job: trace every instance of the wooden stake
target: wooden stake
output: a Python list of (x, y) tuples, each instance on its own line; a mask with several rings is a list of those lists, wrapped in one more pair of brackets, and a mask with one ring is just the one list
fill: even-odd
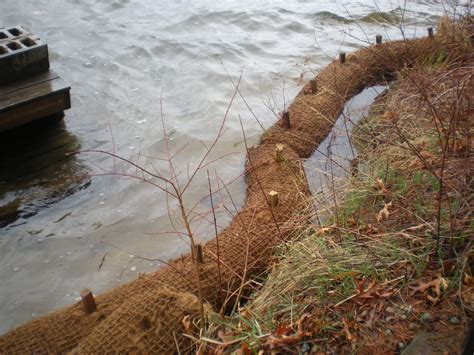
[(284, 157), (283, 154), (284, 148), (283, 144), (278, 143), (277, 145), (276, 143), (276, 162), (280, 162), (284, 161)]
[(307, 85), (304, 89), (304, 94), (306, 95), (313, 94), (317, 92), (317, 81), (315, 79), (311, 79), (313, 80), (310, 80), (310, 85), (308, 88)]
[(274, 208), (278, 205), (278, 192), (271, 190), (268, 194), (269, 202), (271, 207)]
[(291, 128), (290, 117), (289, 113), (288, 111), (284, 111), (282, 115), (282, 123), (284, 128), (289, 129)]
[(378, 45), (382, 44), (382, 35), (376, 35), (376, 44)]
[(428, 30), (428, 35), (431, 40), (434, 36), (433, 27), (429, 27)]
[(198, 244), (194, 247), (196, 247), (196, 254), (195, 252), (197, 259), (198, 263), (202, 264), (203, 262), (204, 264), (204, 259), (202, 245), (200, 244)]
[(97, 310), (97, 309), (94, 297), (92, 293), (89, 289), (83, 289), (80, 294), (84, 307), (86, 313), (89, 314)]
[(341, 64), (344, 64), (346, 60), (346, 53), (344, 52), (340, 52), (339, 55), (339, 59)]

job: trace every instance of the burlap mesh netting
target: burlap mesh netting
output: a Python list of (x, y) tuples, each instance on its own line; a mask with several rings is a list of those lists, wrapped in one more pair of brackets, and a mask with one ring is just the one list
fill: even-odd
[[(272, 260), (272, 247), (290, 236), (296, 227), (304, 224), (309, 192), (301, 160), (308, 157), (329, 132), (347, 100), (368, 86), (388, 78), (398, 69), (411, 65), (433, 54), (438, 46), (436, 38), (394, 42), (362, 49), (347, 57), (346, 63), (333, 62), (317, 75), (318, 92), (306, 95), (303, 88), (289, 108), (291, 129), (284, 129), (279, 121), (264, 133), (259, 146), (248, 150), (245, 172), (247, 191), (245, 205), (219, 237), (220, 278), (218, 272), (216, 239), (204, 245), (204, 262), (201, 266), (201, 287), (206, 309), (219, 310), (227, 300), (228, 304), (248, 288), (247, 281), (264, 273)], [(168, 266), (98, 296), (96, 300), (98, 311), (86, 315), (81, 302), (26, 323), (0, 337), (0, 353), (104, 353), (108, 352), (159, 353), (173, 353), (178, 347), (182, 353), (193, 350), (190, 340), (183, 335), (184, 330), (182, 321), (185, 316), (199, 317), (200, 312), (195, 264), (191, 255), (172, 261)], [(271, 189), (280, 193), (277, 207), (270, 207), (267, 195)], [(284, 144), (284, 160), (277, 162), (275, 158), (276, 143)]]

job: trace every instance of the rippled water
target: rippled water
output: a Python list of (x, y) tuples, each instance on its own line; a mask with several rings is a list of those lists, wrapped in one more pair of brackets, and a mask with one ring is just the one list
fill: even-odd
[[(351, 51), (371, 41), (378, 32), (388, 39), (423, 35), (443, 9), (443, 3), (436, 1), (408, 1), (404, 12), (400, 11), (398, 1), (210, 1), (52, 0), (21, 0), (1, 3), (0, 26), (25, 25), (48, 43), (53, 69), (72, 86), (72, 109), (67, 112), (64, 124), (0, 137), (0, 284), (0, 333), (17, 324), (77, 300), (79, 291), (87, 286), (97, 293), (134, 277), (140, 272), (155, 269), (160, 262), (135, 259), (134, 255), (166, 260), (187, 251), (186, 242), (167, 232), (171, 230), (164, 193), (137, 180), (97, 175), (114, 166), (111, 159), (99, 153), (64, 154), (76, 150), (99, 149), (110, 151), (161, 171), (166, 171), (166, 164), (154, 158), (163, 156), (166, 149), (161, 126), (162, 111), (173, 149), (178, 150), (187, 144), (175, 161), (184, 179), (216, 134), (234, 90), (226, 71), (234, 81), (242, 74), (240, 89), (253, 114), (239, 96), (232, 105), (225, 126), (226, 132), (215, 149), (213, 157), (226, 156), (209, 167), (213, 188), (218, 189), (215, 174), (225, 181), (235, 181), (228, 187), (237, 206), (243, 203), (245, 187), (241, 176), (245, 156), (239, 116), (242, 120), (250, 144), (255, 143), (262, 132), (253, 115), (267, 128), (275, 121), (275, 114), (291, 100), (302, 84), (342, 50)], [(198, 175), (185, 196), (189, 207), (196, 203), (200, 210), (209, 209), (206, 171)], [(213, 238), (212, 225), (201, 223), (197, 234), (200, 239)], [(232, 216), (221, 209), (218, 225), (225, 226)], [(218, 194), (215, 201), (232, 206), (225, 194)], [(395, 25), (403, 18), (405, 24), (401, 29)]]

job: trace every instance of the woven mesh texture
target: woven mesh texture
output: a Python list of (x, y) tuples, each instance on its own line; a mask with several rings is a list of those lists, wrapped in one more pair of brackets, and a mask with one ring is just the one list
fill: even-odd
[(262, 137), (261, 141), (276, 143), (283, 142), (287, 144), (302, 158), (307, 158), (313, 153), (317, 146), (315, 142), (319, 143), (331, 130), (334, 122), (340, 113), (346, 101), (367, 87), (391, 78), (396, 70), (423, 60), (438, 48), (436, 40), (421, 39), (411, 41), (393, 42), (365, 48), (347, 56), (346, 61), (343, 65), (338, 61), (334, 61), (318, 74), (316, 78), (318, 85), (318, 90), (315, 94), (305, 95), (304, 91), (310, 88), (309, 82), (299, 93), (288, 109), (290, 116), (291, 129), (285, 129), (280, 122), (271, 127)]
[[(205, 302), (215, 309), (232, 305), (236, 298), (248, 291), (247, 281), (260, 275), (267, 270), (272, 260), (272, 249), (277, 243), (290, 237), (295, 228), (305, 223), (309, 191), (302, 166), (301, 159), (309, 156), (329, 132), (347, 100), (367, 86), (380, 81), (405, 65), (411, 65), (432, 53), (437, 47), (436, 40), (423, 39), (403, 42), (394, 42), (362, 49), (348, 56), (345, 64), (334, 62), (327, 66), (317, 77), (319, 89), (316, 94), (304, 95), (304, 88), (289, 108), (291, 129), (284, 129), (278, 122), (263, 135), (259, 146), (248, 151), (245, 173), (247, 185), (247, 194), (244, 207), (235, 217), (229, 227), (219, 234), (220, 275), (217, 266), (218, 253), (216, 240), (209, 241), (204, 247), (204, 262), (200, 267), (202, 295)], [(199, 314), (198, 290), (195, 264), (190, 254), (183, 258), (171, 261), (168, 266), (96, 297), (98, 311), (87, 315), (79, 303), (29, 322), (0, 337), (0, 353), (65, 353), (70, 351), (81, 353), (131, 352), (136, 353), (170, 353), (178, 347), (185, 352), (191, 349), (187, 338), (183, 336), (182, 318), (187, 314), (194, 318)], [(271, 209), (266, 194), (272, 190), (279, 192), (279, 204)], [(278, 163), (275, 158), (275, 143), (284, 144), (284, 160)]]
[[(148, 291), (125, 302), (105, 320), (95, 327), (89, 335), (81, 341), (79, 345), (72, 353), (77, 354), (104, 353), (149, 353), (164, 354), (173, 353), (178, 347), (181, 352), (187, 353), (191, 351), (193, 345), (191, 339), (179, 335), (186, 331), (181, 321), (188, 315), (190, 324), (200, 315), (199, 301), (196, 296), (185, 292), (177, 292), (164, 287), (160, 288), (152, 287)], [(168, 337), (169, 330), (173, 330), (177, 333), (173, 340)]]

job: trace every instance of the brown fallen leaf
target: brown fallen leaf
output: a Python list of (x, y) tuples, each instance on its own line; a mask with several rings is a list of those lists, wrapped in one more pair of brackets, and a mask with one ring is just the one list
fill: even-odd
[(426, 298), (434, 305), (435, 305), (440, 301), (440, 297), (436, 296), (438, 297), (432, 297), (431, 295), (427, 295)]
[(310, 333), (306, 333), (303, 328), (304, 326), (304, 322), (310, 317), (309, 314), (303, 314), (299, 320), (298, 321), (297, 329), (298, 333), (298, 335), (303, 336), (301, 337), (310, 335)]
[(392, 290), (382, 293), (378, 295), (381, 298), (387, 298), (392, 296), (396, 291), (392, 289)]
[(417, 287), (410, 287), (412, 290), (411, 296), (418, 292), (422, 293), (427, 290), (432, 288), (436, 296), (436, 297), (430, 296), (432, 295), (427, 295), (427, 299), (434, 304), (438, 303), (441, 296), (442, 292), (446, 290), (448, 286), (448, 283), (446, 279), (442, 277), (437, 278), (432, 280), (428, 282), (422, 282), (420, 281)]
[(359, 293), (358, 298), (373, 298), (377, 290), (377, 288), (375, 284), (376, 283), (374, 279), (365, 291), (363, 290)]
[(420, 292), (422, 293), (428, 289), (432, 287), (435, 287), (438, 281), (436, 279), (429, 282), (422, 282), (420, 281), (417, 287), (410, 287), (412, 290), (411, 296), (418, 292)]
[(432, 152), (427, 151), (423, 151), (422, 150), (421, 155), (424, 159), (424, 160), (427, 164), (432, 165), (434, 161), (435, 157)]
[(279, 347), (297, 343), (303, 340), (303, 338), (307, 336), (311, 336), (311, 332), (304, 332), (304, 322), (309, 318), (309, 314), (305, 314), (298, 320), (297, 329), (297, 334), (291, 335), (282, 334), (278, 335), (288, 329), (292, 329), (289, 327), (281, 327), (280, 331), (273, 334), (269, 337), (265, 343), (265, 347), (271, 350), (273, 350)]
[(237, 355), (251, 355), (252, 353), (247, 343), (243, 342), (240, 348), (234, 353)]
[(351, 342), (351, 343), (355, 341), (356, 339), (356, 337), (351, 333), (350, 329), (350, 325), (347, 319), (346, 318), (342, 318), (342, 319), (344, 326), (344, 330), (346, 337), (347, 341)]
[(224, 343), (226, 343), (233, 340), (233, 336), (225, 333), (222, 329), (219, 329), (217, 333), (219, 339)]
[(460, 293), (461, 298), (465, 304), (466, 303), (470, 308), (474, 308), (474, 291), (472, 286), (468, 286), (470, 287), (464, 287)]
[(389, 215), (390, 215), (389, 208), (392, 204), (392, 202), (388, 202), (390, 203), (384, 203), (384, 207), (378, 212), (377, 219), (376, 217), (377, 222), (380, 222), (383, 218), (388, 219)]
[(357, 225), (357, 222), (355, 218), (350, 218), (347, 220), (347, 224), (350, 226), (354, 226)]
[(376, 181), (379, 190), (377, 191), (381, 194), (386, 194), (388, 191), (384, 184), (383, 180), (381, 178), (377, 178)]
[(331, 227), (322, 227), (317, 231), (317, 235), (323, 235), (327, 232), (331, 230)]
[(464, 284), (469, 285), (474, 284), (474, 277), (468, 274), (469, 273), (464, 273)]
[(267, 340), (265, 344), (265, 345), (268, 349), (272, 350), (279, 347), (288, 345), (300, 342), (303, 338), (298, 334), (294, 335), (281, 337), (282, 338), (278, 337), (270, 336)]
[(361, 233), (368, 234), (366, 235), (375, 234), (379, 232), (379, 228), (376, 227), (372, 224), (368, 224), (364, 226), (361, 229)]
[(278, 336), (282, 336), (287, 335), (290, 333), (291, 329), (291, 327), (287, 325), (279, 325), (276, 329), (274, 333)]
[(193, 333), (191, 327), (192, 326), (190, 318), (190, 315), (186, 315), (182, 320), (182, 324), (184, 328), (186, 334), (191, 335), (192, 337)]

